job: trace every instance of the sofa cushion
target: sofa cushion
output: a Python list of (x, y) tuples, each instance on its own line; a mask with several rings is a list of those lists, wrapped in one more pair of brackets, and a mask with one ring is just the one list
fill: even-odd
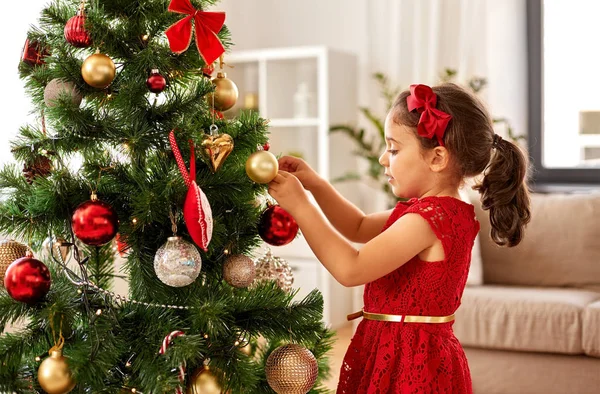
[(454, 332), (462, 344), (466, 346), (494, 349), (571, 354), (582, 354), (582, 317), (584, 308), (589, 304), (600, 299), (600, 293), (575, 289), (517, 287), (486, 285), (482, 286), (466, 287), (461, 305), (456, 314), (456, 320), (454, 324)]
[(578, 195), (556, 194), (532, 194), (532, 219), (525, 231), (525, 237), (519, 245), (513, 248), (503, 248), (496, 245), (489, 237), (490, 227), (488, 212), (482, 210), (480, 204), (474, 204), (476, 213), (481, 225), (481, 246), (483, 265), (484, 283), (510, 285), (561, 287), (570, 287), (596, 289), (600, 288), (600, 219), (600, 193)]
[(589, 305), (584, 309), (582, 322), (583, 326), (582, 335), (582, 342), (584, 353), (589, 356), (600, 357), (600, 300)]

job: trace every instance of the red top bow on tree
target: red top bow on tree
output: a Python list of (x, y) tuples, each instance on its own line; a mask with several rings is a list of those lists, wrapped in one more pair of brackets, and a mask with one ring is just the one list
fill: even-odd
[(420, 84), (414, 84), (410, 86), (410, 94), (407, 98), (407, 106), (409, 111), (417, 110), (421, 115), (418, 123), (417, 130), (419, 135), (430, 139), (436, 136), (440, 146), (444, 146), (443, 139), (447, 125), (452, 118), (452, 116), (436, 108), (437, 100), (437, 96), (429, 86)]
[(168, 10), (172, 12), (182, 13), (188, 15), (168, 28), (166, 34), (172, 52), (179, 54), (187, 50), (192, 40), (192, 19), (194, 19), (196, 40), (196, 45), (200, 54), (204, 60), (206, 64), (211, 64), (223, 54), (225, 50), (217, 35), (224, 23), (225, 19), (225, 12), (208, 12), (197, 10), (193, 7), (189, 0), (171, 0)]

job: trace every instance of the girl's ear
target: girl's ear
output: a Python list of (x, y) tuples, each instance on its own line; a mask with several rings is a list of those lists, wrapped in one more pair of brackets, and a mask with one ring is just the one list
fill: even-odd
[(448, 150), (442, 146), (438, 146), (433, 149), (429, 151), (428, 158), (427, 158), (430, 169), (434, 172), (441, 172), (449, 166), (450, 158)]

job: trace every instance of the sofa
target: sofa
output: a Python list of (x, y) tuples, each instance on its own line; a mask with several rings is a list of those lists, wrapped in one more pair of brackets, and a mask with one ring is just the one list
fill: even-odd
[(479, 237), (483, 278), (481, 285), (467, 285), (454, 325), (454, 331), (464, 348), (469, 361), (475, 394), (600, 394), (600, 193), (582, 194), (532, 194), (532, 218), (521, 244), (513, 248), (502, 248), (493, 243), (489, 237), (490, 225), (487, 211), (482, 210), (477, 200), (472, 199), (481, 228)]

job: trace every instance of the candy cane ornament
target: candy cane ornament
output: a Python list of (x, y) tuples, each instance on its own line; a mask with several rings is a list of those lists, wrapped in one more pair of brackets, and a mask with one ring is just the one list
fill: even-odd
[[(174, 339), (180, 336), (185, 336), (184, 332), (176, 330), (167, 335), (163, 340), (162, 344), (159, 351), (159, 355), (164, 355), (167, 350)], [(183, 364), (179, 366), (179, 379), (182, 384), (185, 382), (185, 365)], [(182, 386), (178, 386), (176, 390), (176, 394), (183, 394)]]

